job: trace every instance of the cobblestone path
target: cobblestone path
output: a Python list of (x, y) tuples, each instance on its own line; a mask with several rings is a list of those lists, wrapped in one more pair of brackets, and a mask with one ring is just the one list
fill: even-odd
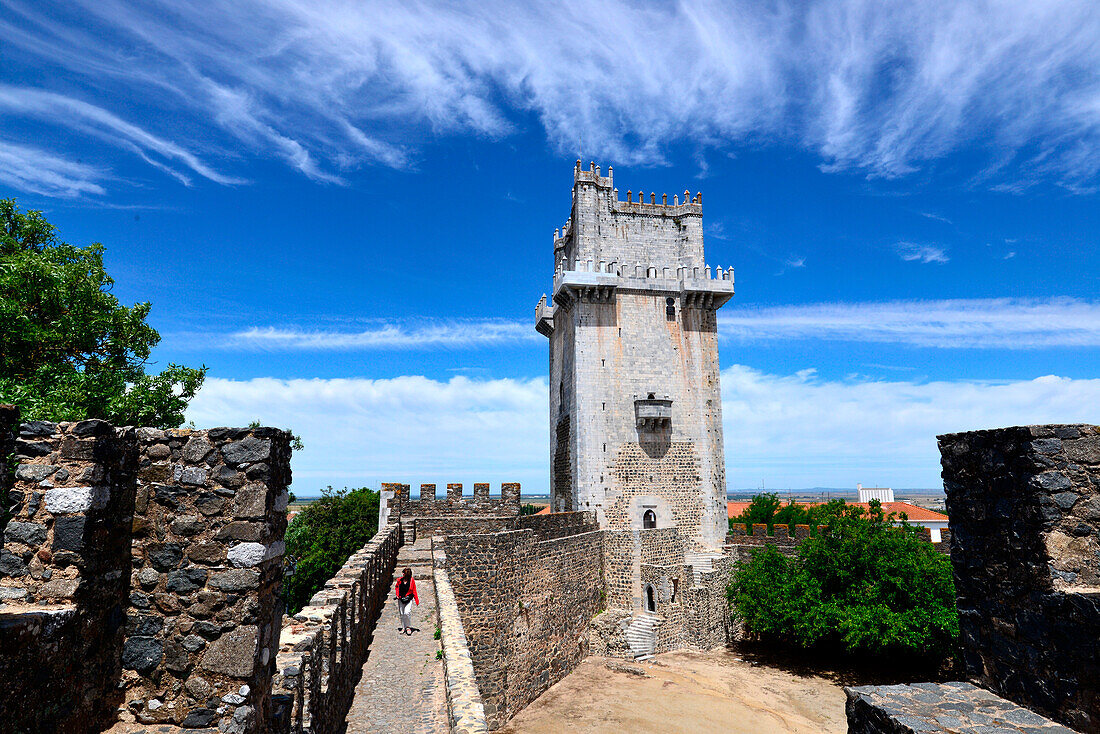
[(434, 637), (438, 622), (431, 568), (430, 544), (426, 541), (415, 545), (406, 545), (399, 551), (396, 575), (405, 567), (412, 567), (420, 601), (413, 611), (412, 624), (420, 630), (407, 637), (398, 631), (400, 623), (392, 593), (396, 578), (391, 582), (389, 600), (381, 613), (347, 720), (347, 734), (443, 734), (448, 731), (443, 663), (435, 657), (441, 645)]

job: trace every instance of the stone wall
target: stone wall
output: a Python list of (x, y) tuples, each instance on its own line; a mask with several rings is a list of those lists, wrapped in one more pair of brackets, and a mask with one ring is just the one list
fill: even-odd
[(540, 540), (534, 529), (526, 529), (479, 535), (450, 536), (442, 540), (450, 582), (462, 621), (489, 727), (497, 728), (569, 672), (588, 654), (587, 629), (602, 603), (602, 531), (593, 531)]
[(515, 529), (516, 517), (483, 516), (481, 517), (414, 517), (401, 519), (409, 542), (413, 543), (418, 538), (428, 538), (440, 536), (487, 533)]
[(15, 446), (16, 465), (11, 489), (12, 519), (4, 529), (0, 565), (0, 681), (0, 717), (12, 731), (95, 731), (137, 723), (189, 728), (216, 727), (228, 734), (273, 731), (270, 695), (276, 648), (290, 459), (289, 434), (273, 429), (213, 429), (205, 431), (114, 428), (100, 420), (67, 423), (31, 422), (21, 424)]
[(1085, 425), (1019, 427), (939, 436), (939, 440), (952, 534), (952, 556), (957, 592), (963, 660), (969, 675), (997, 693), (1084, 732), (1100, 729), (1100, 534), (1100, 427)]
[(845, 688), (848, 734), (959, 734), (963, 732), (977, 734), (1072, 734), (1068, 729), (1000, 697), (966, 682), (950, 682), (941, 684), (923, 683)]
[(276, 718), (274, 731), (298, 734), (305, 732), (323, 733), (340, 731), (350, 706), (363, 664), (366, 660), (376, 621), (386, 601), (403, 537), (401, 524), (394, 523), (382, 527), (365, 547), (353, 555), (296, 616), (284, 620), (274, 682)]
[[(771, 545), (787, 555), (792, 555), (802, 541), (810, 537), (810, 525), (795, 525), (793, 537), (787, 524), (776, 524), (772, 526), (773, 533), (769, 536), (766, 524), (753, 524), (751, 535), (743, 523), (735, 522), (731, 526), (726, 539), (727, 544), (742, 548), (761, 547), (765, 545)], [(932, 541), (931, 528), (919, 527), (920, 534), (940, 553), (951, 554), (951, 529), (945, 528), (940, 530), (941, 541), (936, 543)], [(823, 531), (825, 526), (819, 526), (819, 532)]]
[(446, 558), (442, 547), (433, 544), (433, 580), (440, 625), (440, 639), (443, 656), (448, 713), (451, 730), (454, 734), (483, 734), (489, 730), (464, 627), (446, 567)]
[(133, 523), (133, 560), (123, 661), (128, 711), (139, 721), (176, 723), (186, 727), (212, 726), (225, 721), (229, 731), (248, 731), (271, 718), (270, 694), (281, 611), (276, 605), (281, 582), (290, 474), (290, 441), (285, 431), (267, 428), (236, 429), (218, 428), (206, 431), (137, 429), (142, 457)]
[[(730, 614), (726, 594), (734, 560), (738, 557), (737, 549), (729, 546), (721, 553), (691, 553), (692, 544), (674, 527), (623, 531), (605, 530), (602, 542), (604, 556), (607, 610), (595, 624), (592, 643), (598, 654), (629, 657), (641, 652), (626, 645), (624, 636), (631, 623), (645, 617), (651, 618), (654, 628), (652, 644), (644, 651), (651, 654), (686, 648), (709, 650), (724, 645), (728, 639)], [(653, 610), (648, 609), (650, 589), (653, 596)]]
[(506, 517), (483, 516), (465, 517), (414, 517), (402, 520), (408, 542), (415, 542), (416, 538), (457, 535), (481, 534), (509, 530), (532, 529), (540, 539), (549, 539), (598, 529), (594, 514), (585, 512), (571, 512), (542, 515), (522, 515)]
[(100, 420), (74, 423), (29, 422), (21, 425), (14, 453), (16, 468), (9, 496), (11, 519), (4, 529), (0, 563), (0, 662), (0, 719), (12, 732), (91, 731), (112, 718), (121, 698), (118, 687), (123, 642), (124, 608), (130, 562), (129, 533), (134, 501), (136, 446), (132, 429), (116, 430)]
[(14, 477), (15, 465), (11, 458), (15, 451), (15, 443), (20, 414), (18, 408), (12, 405), (0, 404), (0, 533), (2, 533), (8, 520), (9, 494)]

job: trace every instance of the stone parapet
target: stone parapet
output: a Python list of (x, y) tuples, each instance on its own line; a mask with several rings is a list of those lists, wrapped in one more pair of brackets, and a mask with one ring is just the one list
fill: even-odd
[(387, 598), (397, 559), (398, 550), (403, 543), (402, 525), (383, 525), (365, 547), (355, 553), (297, 615), (284, 621), (276, 663), (274, 686), (278, 727), (272, 731), (297, 734), (339, 731), (345, 720), (374, 629), (374, 624)]
[[(394, 522), (418, 518), (503, 517), (516, 517), (521, 513), (520, 487), (519, 483), (502, 483), (500, 495), (490, 495), (488, 483), (475, 483), (473, 496), (463, 496), (463, 484), (448, 484), (445, 498), (437, 498), (435, 484), (421, 484), (420, 498), (411, 498), (410, 485), (398, 483), (382, 483), (379, 516), (379, 526)], [(415, 542), (415, 537), (410, 536), (407, 542)]]
[(8, 404), (0, 404), (0, 534), (2, 534), (8, 519), (9, 493), (14, 478), (15, 464), (13, 460), (20, 416), (20, 411), (16, 406)]
[(123, 639), (123, 612), (130, 558), (129, 535), (135, 492), (136, 446), (133, 429), (115, 429), (103, 421), (91, 420), (72, 423), (31, 422), (20, 424), (13, 455), (15, 469), (8, 494), (10, 520), (5, 527), (0, 555), (0, 612), (5, 620), (0, 631), (0, 650), (25, 664), (12, 668), (0, 666), (4, 696), (0, 698), (0, 719), (18, 730), (88, 730), (111, 718), (119, 702), (119, 660)]
[(108, 599), (118, 603), (125, 585), (120, 576), (130, 566), (127, 533), (132, 518), (135, 486), (136, 446), (132, 429), (117, 430), (102, 421), (91, 420), (74, 423), (33, 422), (21, 424), (14, 454), (16, 469), (9, 494), (11, 519), (5, 528), (3, 548), (0, 552), (0, 601), (18, 601), (31, 604), (76, 602), (85, 609)]
[[(726, 537), (726, 544), (739, 547), (759, 547), (770, 545), (789, 555), (803, 541), (810, 537), (810, 525), (795, 525), (793, 535), (787, 524), (776, 524), (772, 526), (772, 534), (768, 534), (767, 526), (763, 524), (753, 524), (751, 535), (743, 522), (733, 522)], [(918, 531), (927, 542), (931, 543), (936, 551), (945, 554), (951, 554), (951, 532), (948, 527), (940, 530), (941, 542), (933, 542), (930, 528), (919, 526)], [(826, 526), (818, 526), (817, 530), (819, 534), (825, 530)]]
[(939, 436), (950, 526), (963, 662), (969, 675), (996, 693), (1085, 732), (1100, 729), (1100, 539), (1100, 428), (1088, 424), (1016, 427)]
[(1071, 730), (992, 693), (965, 682), (950, 682), (941, 684), (927, 683), (904, 685), (848, 687), (844, 688), (847, 698), (846, 709), (849, 734), (984, 734), (995, 732), (1002, 734), (1073, 734)]
[(271, 719), (270, 693), (281, 610), (279, 606), (290, 473), (290, 436), (284, 431), (268, 428), (189, 430), (163, 430), (138, 428), (141, 462), (133, 522), (131, 580), (123, 660), (127, 705), (123, 720), (129, 715), (141, 723), (173, 723), (188, 728), (222, 726), (229, 732), (262, 730)]
[(433, 580), (440, 623), (441, 645), (443, 653), (448, 713), (450, 721), (450, 731), (456, 734), (483, 734), (489, 730), (468, 644), (461, 617), (445, 566), (446, 557), (442, 547), (433, 543)]

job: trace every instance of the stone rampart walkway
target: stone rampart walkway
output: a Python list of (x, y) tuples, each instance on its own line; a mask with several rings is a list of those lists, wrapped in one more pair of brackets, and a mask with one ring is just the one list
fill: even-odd
[(420, 602), (414, 609), (412, 622), (419, 630), (409, 637), (398, 632), (400, 624), (392, 595), (393, 579), (388, 601), (378, 621), (368, 659), (364, 666), (347, 719), (347, 734), (437, 734), (448, 732), (443, 661), (436, 658), (441, 643), (433, 637), (439, 622), (432, 577), (430, 542), (426, 539), (416, 544), (403, 546), (398, 555), (396, 575), (405, 567), (412, 567)]

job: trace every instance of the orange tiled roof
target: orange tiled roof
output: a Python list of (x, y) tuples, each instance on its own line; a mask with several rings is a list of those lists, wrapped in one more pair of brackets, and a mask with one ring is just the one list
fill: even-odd
[(533, 514), (540, 515), (546, 515), (551, 513), (551, 508), (549, 505), (544, 507), (535, 513)]
[[(949, 518), (944, 514), (917, 506), (907, 502), (891, 502), (882, 504), (885, 513), (905, 513), (910, 521), (941, 521), (946, 522)], [(750, 502), (740, 502), (728, 501), (727, 506), (727, 512), (730, 519), (737, 517), (741, 514), (750, 506)], [(850, 503), (850, 505), (858, 505), (869, 509), (869, 503)], [(810, 502), (808, 503), (799, 503), (810, 507), (824, 503)]]

